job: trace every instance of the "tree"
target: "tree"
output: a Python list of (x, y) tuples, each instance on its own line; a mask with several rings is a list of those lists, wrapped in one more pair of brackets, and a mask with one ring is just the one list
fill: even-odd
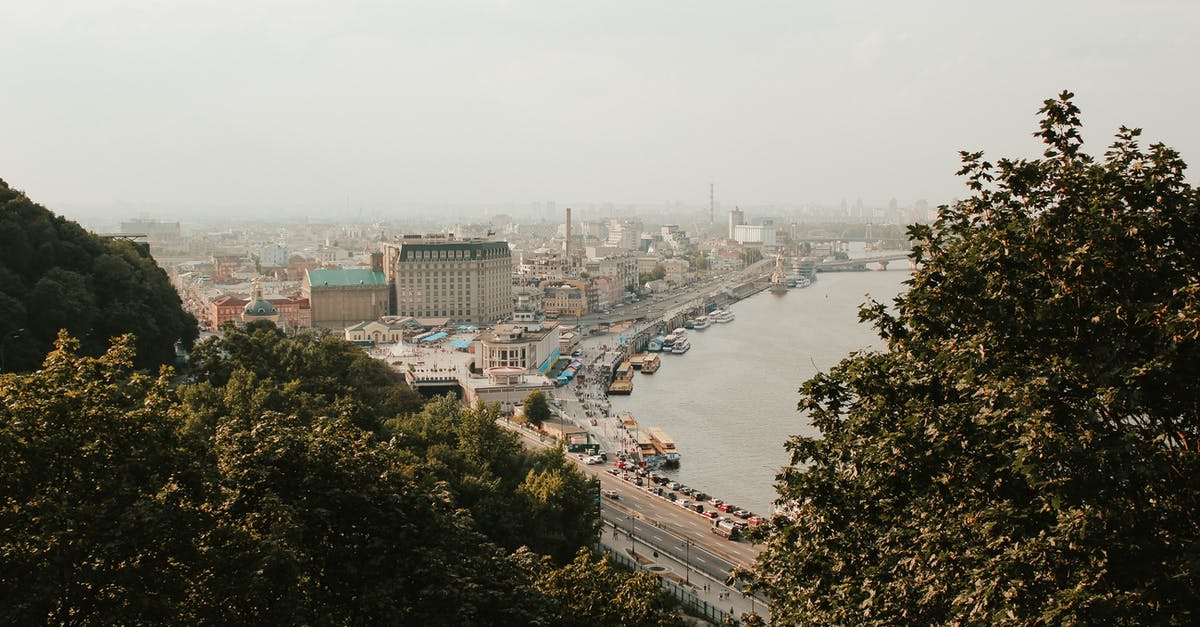
[(547, 420), (551, 417), (551, 412), (545, 395), (539, 390), (534, 390), (527, 395), (524, 402), (524, 415), (529, 422), (539, 427)]
[(148, 252), (124, 240), (97, 237), (76, 223), (57, 216), (0, 180), (0, 357), (0, 370), (27, 371), (36, 368), (42, 356), (51, 350), (61, 329), (67, 329), (77, 340), (82, 354), (96, 356), (106, 353), (111, 338), (131, 332), (136, 340), (135, 365), (144, 369), (174, 362), (176, 341), (189, 348), (199, 333), (195, 319), (186, 312), (163, 270), (149, 256)]
[(668, 627), (683, 624), (677, 612), (672, 609), (669, 599), (654, 574), (644, 571), (625, 573), (614, 568), (605, 556), (598, 559), (587, 549), (580, 549), (571, 562), (560, 568), (547, 570), (533, 582), (534, 588), (547, 600), (549, 624), (568, 626), (593, 627), (636, 625)]
[(101, 357), (79, 356), (79, 342), (61, 334), (55, 351), (46, 357), (44, 368), (26, 377), (0, 374), (0, 516), (0, 624), (70, 623), (195, 623), (193, 591), (206, 580), (192, 540), (210, 524), (200, 505), (202, 491), (191, 458), (179, 447), (176, 433), (179, 417), (167, 369), (157, 378), (132, 373), (134, 338), (124, 335)]
[(789, 440), (793, 465), (781, 474), (777, 490), (791, 514), (774, 517), (766, 532), (767, 546), (754, 567), (755, 587), (771, 595), (773, 621), (790, 624), (915, 624), (972, 623), (1195, 624), (1200, 584), (1200, 307), (1200, 197), (1184, 180), (1185, 165), (1174, 151), (1158, 143), (1143, 151), (1136, 142), (1141, 132), (1122, 127), (1102, 161), (1083, 153), (1077, 109), (1066, 92), (1043, 106), (1039, 136), (1046, 145), (1043, 159), (985, 161), (981, 153), (963, 153), (962, 169), (971, 197), (941, 209), (934, 225), (909, 227), (918, 269), (892, 307), (870, 301), (859, 313), (887, 343), (887, 352), (854, 354), (803, 384), (801, 405), (822, 437)]

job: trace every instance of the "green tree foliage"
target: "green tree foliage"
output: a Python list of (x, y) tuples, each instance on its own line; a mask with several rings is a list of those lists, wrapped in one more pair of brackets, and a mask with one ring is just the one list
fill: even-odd
[(403, 380), (401, 376), (341, 338), (322, 333), (301, 333), (289, 338), (269, 322), (255, 322), (243, 330), (227, 325), (220, 336), (213, 336), (196, 345), (191, 354), (195, 385), (186, 387), (181, 393), (188, 406), (193, 428), (205, 439), (212, 437), (216, 418), (222, 415), (236, 415), (253, 418), (268, 410), (295, 415), (306, 421), (322, 416), (343, 416), (360, 428), (378, 432), (384, 420), (420, 409), (423, 400)]
[(177, 407), (166, 375), (156, 378), (131, 374), (134, 338), (125, 335), (101, 358), (78, 356), (78, 342), (62, 336), (42, 369), (26, 377), (0, 374), (0, 547), (0, 624), (169, 622), (193, 619), (191, 590), (204, 572), (192, 537), (206, 526), (207, 517), (198, 506), (200, 486), (192, 465), (176, 438)]
[(7, 371), (30, 371), (50, 349), (62, 328), (78, 338), (84, 354), (102, 355), (112, 337), (132, 332), (136, 339), (136, 365), (145, 368), (173, 362), (175, 341), (190, 346), (199, 333), (194, 318), (184, 310), (166, 275), (149, 256), (127, 241), (104, 239), (87, 232), (75, 222), (56, 216), (0, 180), (0, 353)]
[(539, 390), (534, 390), (528, 394), (524, 401), (524, 410), (523, 415), (530, 423), (536, 426), (540, 426), (551, 417), (551, 411), (545, 394)]
[(644, 285), (649, 282), (665, 278), (666, 274), (665, 267), (661, 264), (656, 264), (654, 268), (649, 272), (644, 272), (639, 274), (639, 285)]
[(1174, 151), (1158, 143), (1144, 151), (1138, 144), (1139, 131), (1122, 128), (1102, 160), (1083, 153), (1077, 109), (1068, 93), (1045, 104), (1039, 133), (1046, 146), (1044, 159), (985, 161), (981, 153), (964, 154), (962, 171), (972, 196), (942, 210), (935, 225), (910, 227), (914, 259), (921, 264), (892, 309), (870, 302), (861, 312), (887, 342), (886, 353), (859, 353), (803, 384), (801, 405), (823, 437), (794, 437), (788, 444), (795, 466), (780, 475), (779, 494), (796, 511), (771, 521), (766, 549), (756, 565), (757, 586), (773, 598), (773, 620), (787, 624), (930, 624), (961, 623), (1196, 624), (1200, 587), (1200, 414), (1200, 197), (1184, 180), (1184, 164)]
[(396, 418), (386, 423), (386, 432), (419, 459), (424, 460), (429, 471), (428, 481), (447, 490), (456, 504), (470, 512), (476, 525), (493, 541), (511, 550), (527, 546), (536, 553), (552, 556), (561, 563), (566, 563), (579, 547), (594, 544), (599, 526), (595, 511), (596, 485), (556, 450), (531, 451), (521, 447), (515, 435), (498, 425), (499, 410), (496, 404), (461, 408), (453, 397), (443, 397), (429, 402), (421, 412)]
[[(527, 453), (496, 422), (496, 406), (460, 409), (450, 397), (437, 400), (426, 410), (388, 423), (402, 429), (383, 439), (339, 413), (303, 415), (272, 410), (281, 387), (253, 362), (238, 366), (219, 387), (210, 380), (197, 384), (227, 402), (201, 406), (211, 414), (211, 431), (189, 428), (191, 407), (176, 400), (169, 369), (156, 379), (134, 371), (133, 339), (126, 336), (100, 358), (80, 356), (77, 342), (64, 336), (41, 370), (25, 375), (0, 375), (0, 574), (0, 622), (10, 624), (73, 623), (114, 624), (288, 624), (557, 625), (573, 597), (560, 583), (593, 566), (594, 559), (578, 558), (563, 571), (551, 559), (518, 547), (521, 530), (530, 535), (557, 523), (564, 530), (543, 553), (570, 554), (594, 540), (593, 520), (581, 514), (585, 501), (594, 507), (595, 486), (553, 452)], [(588, 594), (606, 613), (631, 617), (623, 624), (661, 624), (662, 594), (645, 579), (596, 567), (603, 577)], [(488, 497), (495, 508), (477, 506)]]
[(606, 557), (598, 559), (586, 549), (581, 549), (569, 564), (557, 569), (547, 567), (544, 574), (535, 581), (534, 588), (547, 599), (551, 624), (562, 626), (597, 627), (622, 627), (628, 625), (668, 627), (684, 624), (674, 610), (656, 575), (643, 571), (630, 575), (614, 568)]

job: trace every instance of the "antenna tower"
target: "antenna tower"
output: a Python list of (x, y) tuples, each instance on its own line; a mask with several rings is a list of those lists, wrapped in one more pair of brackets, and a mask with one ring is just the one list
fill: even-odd
[(714, 185), (710, 182), (710, 225), (714, 224), (715, 220), (715, 206)]

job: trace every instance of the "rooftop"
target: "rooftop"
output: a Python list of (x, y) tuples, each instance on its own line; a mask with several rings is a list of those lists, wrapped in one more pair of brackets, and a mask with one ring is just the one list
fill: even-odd
[(375, 286), (386, 286), (386, 278), (382, 272), (362, 268), (357, 269), (315, 269), (305, 270), (310, 286), (327, 286), (342, 287), (368, 285)]

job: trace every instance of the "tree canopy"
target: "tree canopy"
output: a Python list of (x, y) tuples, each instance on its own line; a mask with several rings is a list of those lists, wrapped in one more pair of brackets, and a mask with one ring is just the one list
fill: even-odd
[(538, 390), (534, 390), (527, 395), (524, 401), (524, 415), (527, 420), (534, 425), (539, 426), (550, 418), (552, 414), (545, 394)]
[(1078, 110), (1067, 92), (1044, 103), (1038, 135), (1045, 145), (1043, 158), (986, 161), (982, 153), (964, 153), (962, 170), (971, 196), (941, 210), (934, 225), (909, 227), (918, 269), (891, 307), (870, 301), (860, 312), (887, 343), (887, 352), (858, 352), (803, 384), (801, 406), (822, 436), (789, 440), (793, 465), (781, 474), (777, 490), (790, 515), (775, 517), (765, 533), (767, 547), (755, 566), (756, 587), (772, 596), (772, 619), (783, 624), (924, 624), (969, 623), (1195, 624), (1200, 590), (1200, 310), (1200, 197), (1184, 178), (1185, 165), (1176, 152), (1161, 144), (1139, 147), (1140, 131), (1122, 127), (1102, 159), (1083, 153)]
[(80, 354), (79, 342), (63, 333), (42, 368), (26, 375), (0, 374), (0, 581), (0, 623), (191, 623), (497, 625), (562, 624), (561, 617), (580, 607), (577, 594), (560, 583), (573, 580), (610, 615), (631, 617), (642, 624), (675, 624), (675, 614), (652, 578), (613, 571), (595, 557), (576, 553), (596, 540), (595, 484), (555, 451), (526, 452), (497, 422), (497, 406), (462, 407), (448, 396), (414, 407), (412, 392), (343, 340), (322, 336), (284, 337), (267, 324), (245, 330), (227, 329), (224, 337), (198, 346), (196, 382), (173, 388), (170, 368), (154, 379), (134, 369), (134, 338), (126, 334), (99, 358)]
[(58, 217), (0, 179), (0, 371), (28, 371), (38, 366), (43, 355), (50, 351), (60, 329), (66, 329), (79, 341), (81, 350), (90, 355), (102, 355), (113, 337), (132, 332), (136, 341), (135, 365), (148, 368), (174, 361), (176, 340), (190, 347), (199, 332), (194, 318), (182, 309), (181, 301), (164, 272), (146, 253), (127, 241), (97, 237), (72, 221)]

